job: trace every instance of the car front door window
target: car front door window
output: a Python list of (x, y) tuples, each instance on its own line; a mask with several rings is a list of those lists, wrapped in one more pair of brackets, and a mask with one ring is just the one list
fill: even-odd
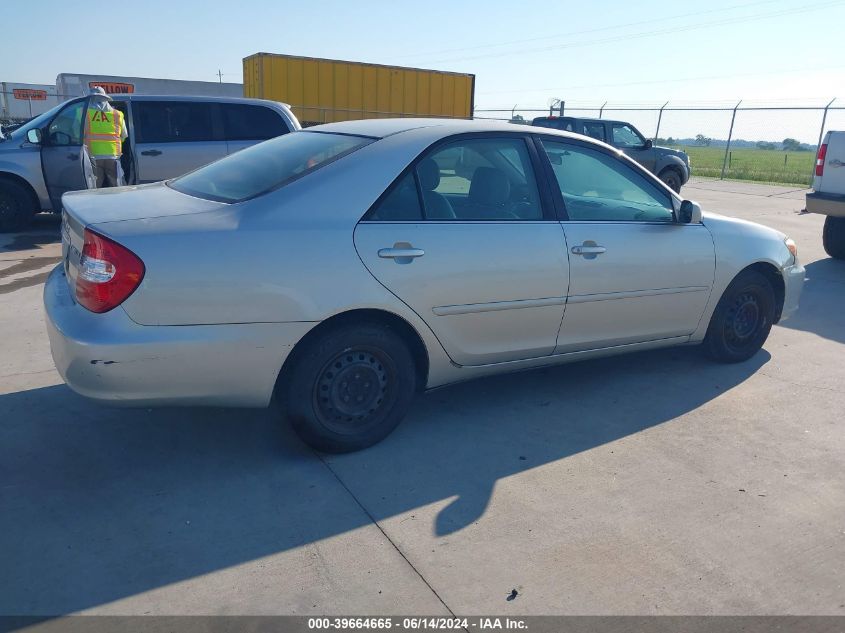
[(625, 124), (612, 124), (612, 144), (617, 147), (622, 148), (643, 148), (645, 144), (644, 140), (636, 130), (629, 125)]
[(551, 141), (543, 141), (543, 145), (549, 158), (564, 204), (569, 219), (575, 221), (659, 222), (670, 223), (675, 220), (671, 197), (622, 160), (600, 151), (582, 146)]
[(81, 146), (83, 142), (83, 122), (87, 101), (83, 100), (71, 104), (60, 112), (51, 122), (48, 127), (48, 144), (54, 146)]

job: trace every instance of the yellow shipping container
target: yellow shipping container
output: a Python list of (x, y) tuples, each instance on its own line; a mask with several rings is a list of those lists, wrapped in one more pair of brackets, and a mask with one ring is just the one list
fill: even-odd
[(303, 126), (339, 121), (372, 118), (427, 116), (458, 118), (471, 118), (473, 114), (475, 75), (469, 74), (266, 53), (258, 53), (243, 59), (244, 97), (268, 99), (288, 103)]

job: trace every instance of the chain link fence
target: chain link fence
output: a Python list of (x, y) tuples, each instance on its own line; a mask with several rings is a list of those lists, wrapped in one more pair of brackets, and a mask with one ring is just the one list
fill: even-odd
[(766, 106), (744, 105), (740, 102), (730, 105), (674, 105), (667, 103), (662, 106), (602, 105), (569, 107), (564, 103), (546, 108), (481, 109), (475, 110), (475, 118), (503, 120), (527, 124), (537, 117), (553, 115), (618, 120), (631, 123), (646, 137), (658, 144), (683, 150), (690, 155), (693, 175), (700, 176), (807, 186), (811, 184), (818, 144), (829, 129), (845, 129), (845, 105), (835, 105), (835, 100), (824, 105), (808, 106)]

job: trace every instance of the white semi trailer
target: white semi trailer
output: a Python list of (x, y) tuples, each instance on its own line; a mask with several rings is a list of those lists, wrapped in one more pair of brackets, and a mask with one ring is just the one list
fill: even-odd
[(68, 73), (62, 73), (57, 76), (56, 91), (66, 99), (87, 94), (90, 89), (99, 85), (109, 94), (179, 95), (184, 96), (243, 97), (243, 85), (239, 83), (228, 83), (133, 77)]

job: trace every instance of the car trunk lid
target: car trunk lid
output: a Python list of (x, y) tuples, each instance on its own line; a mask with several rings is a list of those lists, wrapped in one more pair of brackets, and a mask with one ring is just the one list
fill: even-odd
[(194, 214), (217, 210), (228, 205), (198, 198), (176, 191), (162, 182), (138, 186), (75, 192), (65, 194), (62, 199), (63, 208), (61, 229), (62, 247), (62, 262), (72, 296), (76, 299), (76, 285), (84, 242), (85, 229), (92, 226), (99, 226), (122, 221)]

